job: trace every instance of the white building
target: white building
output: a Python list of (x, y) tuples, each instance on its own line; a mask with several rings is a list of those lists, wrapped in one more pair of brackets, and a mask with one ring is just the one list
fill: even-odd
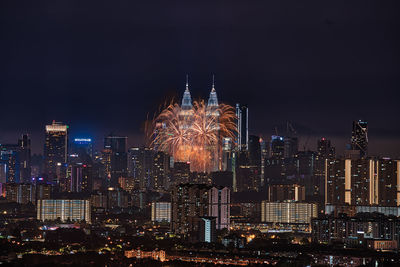
[(67, 221), (68, 219), (72, 221), (86, 221), (87, 223), (91, 223), (90, 204), (89, 200), (77, 199), (39, 199), (37, 202), (37, 219), (41, 221), (50, 220), (57, 220), (58, 218), (63, 222)]
[(271, 223), (297, 223), (310, 224), (312, 218), (316, 218), (318, 215), (318, 211), (317, 204), (313, 203), (306, 203), (290, 201), (282, 202), (274, 202), (262, 201), (261, 206), (261, 221)]
[(171, 220), (171, 203), (169, 202), (152, 202), (151, 216), (151, 220), (154, 222), (168, 222), (168, 224)]

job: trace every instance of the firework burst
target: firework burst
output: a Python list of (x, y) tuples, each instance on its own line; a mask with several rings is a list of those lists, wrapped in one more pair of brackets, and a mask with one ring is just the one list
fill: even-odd
[(234, 140), (236, 128), (236, 118), (234, 108), (228, 105), (222, 104), (212, 107), (207, 107), (204, 100), (194, 101), (192, 109), (182, 109), (177, 103), (171, 103), (164, 109), (160, 113), (154, 120), (153, 124), (154, 128), (153, 132), (154, 137), (152, 144), (154, 148), (168, 153), (173, 156), (175, 161), (189, 161), (191, 165), (191, 171), (208, 172), (219, 169), (221, 158), (221, 150), (222, 138), (228, 137)]

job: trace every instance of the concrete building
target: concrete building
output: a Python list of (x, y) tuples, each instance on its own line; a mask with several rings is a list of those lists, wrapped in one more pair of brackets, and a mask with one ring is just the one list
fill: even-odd
[(154, 222), (166, 222), (170, 223), (171, 221), (171, 203), (169, 202), (152, 202), (151, 213), (151, 220)]
[(65, 222), (69, 220), (74, 221), (86, 221), (87, 223), (91, 223), (91, 215), (90, 204), (89, 200), (79, 199), (41, 199), (37, 201), (37, 220), (44, 221), (48, 220), (53, 221), (59, 219), (63, 222)]
[(293, 224), (297, 223), (304, 224), (310, 224), (312, 219), (318, 217), (318, 211), (317, 204), (313, 203), (305, 203), (289, 201), (283, 202), (274, 202), (262, 201), (261, 206), (261, 221), (268, 223), (282, 223)]

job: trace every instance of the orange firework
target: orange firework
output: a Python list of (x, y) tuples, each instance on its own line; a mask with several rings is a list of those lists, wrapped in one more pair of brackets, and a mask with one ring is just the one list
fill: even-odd
[(236, 126), (236, 118), (234, 110), (232, 106), (221, 104), (217, 106), (209, 107), (205, 104), (204, 99), (199, 101), (194, 101), (192, 108), (189, 110), (181, 108), (178, 104), (174, 103), (167, 106), (154, 120), (154, 138), (152, 143), (154, 148), (168, 153), (173, 156), (175, 161), (189, 161), (191, 166), (191, 171), (204, 172), (208, 172), (219, 169), (220, 163), (220, 159), (222, 138), (229, 137), (234, 142)]

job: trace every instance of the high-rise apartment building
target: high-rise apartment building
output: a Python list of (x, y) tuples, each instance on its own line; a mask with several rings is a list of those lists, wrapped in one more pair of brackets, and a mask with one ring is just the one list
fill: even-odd
[(63, 222), (69, 221), (84, 221), (87, 223), (91, 223), (91, 218), (90, 201), (83, 199), (39, 199), (37, 202), (37, 219), (41, 221), (51, 220), (55, 220), (59, 219)]
[(181, 184), (174, 187), (172, 193), (172, 204), (171, 229), (174, 233), (186, 235), (193, 235), (192, 231), (197, 224), (199, 217), (211, 216), (216, 218), (216, 225), (217, 229), (229, 228), (230, 224), (230, 190), (227, 188), (217, 187), (201, 184)]
[(398, 189), (400, 186), (400, 161), (389, 159), (359, 159), (355, 160), (347, 159), (326, 159), (325, 192), (325, 204), (338, 205), (350, 205), (363, 206), (368, 205), (391, 206), (400, 206), (400, 192)]
[(312, 219), (318, 217), (318, 209), (317, 204), (313, 203), (306, 203), (289, 201), (283, 202), (274, 202), (262, 201), (261, 206), (261, 221), (264, 222), (271, 223), (304, 224), (310, 224)]
[(170, 223), (171, 219), (171, 204), (170, 202), (158, 201), (154, 201), (156, 202), (152, 202), (151, 211), (151, 220), (154, 222), (166, 222)]

